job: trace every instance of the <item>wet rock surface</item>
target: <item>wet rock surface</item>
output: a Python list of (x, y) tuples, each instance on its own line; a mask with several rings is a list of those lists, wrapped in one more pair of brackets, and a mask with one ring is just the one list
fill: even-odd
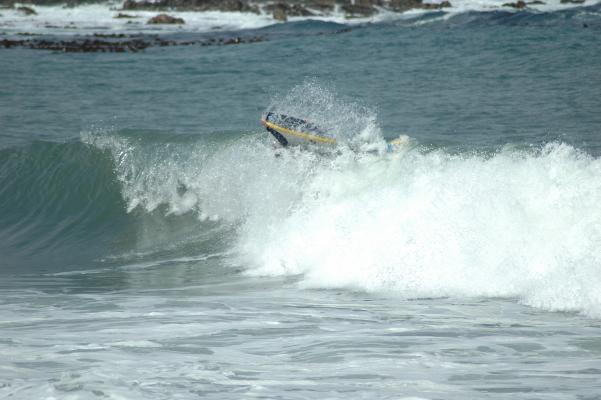
[(312, 16), (316, 15), (315, 13), (310, 11), (301, 4), (290, 4), (283, 2), (277, 2), (279, 3), (268, 4), (264, 6), (263, 10), (267, 12), (272, 14), (274, 19), (282, 21), (286, 21), (288, 16)]
[(121, 34), (115, 35), (96, 35), (85, 37), (66, 40), (54, 39), (39, 39), (35, 38), (19, 40), (20, 39), (6, 39), (0, 40), (0, 48), (24, 48), (74, 53), (107, 52), (137, 52), (152, 47), (183, 46), (214, 46), (262, 42), (263, 38), (259, 36), (246, 38), (236, 37), (183, 40), (171, 39), (158, 37), (138, 36), (138, 37)]
[[(116, 53), (137, 52), (154, 47), (191, 46), (205, 47), (210, 46), (223, 46), (256, 43), (271, 40), (269, 36), (211, 36), (213, 37), (188, 35), (184, 37), (180, 36), (169, 36), (130, 34), (98, 34), (76, 37), (71, 36), (67, 39), (62, 37), (36, 36), (30, 33), (22, 33), (9, 38), (0, 38), (0, 49), (22, 48), (70, 53)], [(350, 27), (345, 29), (317, 32), (315, 36), (338, 34), (350, 32)], [(22, 40), (21, 36), (30, 36)]]
[(171, 16), (167, 14), (160, 14), (151, 18), (147, 21), (147, 24), (183, 24), (185, 23), (184, 19), (176, 17)]
[(523, 1), (520, 0), (514, 3), (505, 3), (504, 2), (503, 7), (510, 7), (518, 9), (522, 9), (527, 7), (527, 4)]
[[(366, 17), (376, 14), (380, 9), (398, 12), (402, 12), (412, 9), (438, 9), (452, 6), (448, 1), (444, 1), (436, 3), (425, 3), (421, 0), (124, 0), (119, 9), (125, 11), (211, 11), (264, 13), (271, 14), (278, 20), (285, 20), (289, 17), (296, 16), (302, 16), (321, 15), (333, 12), (337, 8), (343, 11), (347, 17)], [(26, 0), (26, 4), (41, 5), (59, 5), (74, 6), (85, 4), (102, 2), (104, 0)], [(15, 7), (15, 0), (0, 0), (0, 5)], [(580, 0), (564, 0), (576, 2)]]
[(366, 17), (375, 14), (377, 10), (372, 6), (368, 4), (349, 4), (341, 6), (343, 11), (344, 11), (347, 18), (362, 17)]
[(286, 11), (284, 7), (278, 4), (274, 6), (273, 13), (273, 17), (275, 20), (282, 21), (286, 21), (287, 19), (287, 15)]
[(426, 9), (439, 9), (452, 7), (452, 4), (448, 1), (443, 1), (439, 3), (423, 3), (421, 7), (421, 8)]
[(392, 11), (399, 12), (404, 12), (413, 9), (417, 9), (436, 10), (444, 8), (452, 7), (452, 5), (449, 1), (445, 1), (432, 3), (425, 3), (421, 0), (391, 0), (388, 6)]
[(16, 10), (22, 14), (29, 16), (30, 15), (37, 15), (37, 12), (33, 9), (29, 7), (24, 6), (21, 6), (16, 8)]
[(119, 13), (113, 18), (120, 19), (132, 19), (139, 18), (139, 16), (132, 15), (123, 13)]
[(249, 3), (238, 0), (158, 0), (154, 1), (150, 0), (143, 0), (139, 1), (131, 0), (125, 0), (122, 6), (122, 10), (167, 10), (190, 11), (219, 11), (242, 12), (252, 12), (259, 13), (258, 7)]

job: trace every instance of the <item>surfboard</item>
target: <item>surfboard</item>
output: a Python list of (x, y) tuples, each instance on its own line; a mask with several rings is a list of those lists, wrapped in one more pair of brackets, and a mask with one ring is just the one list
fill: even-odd
[[(301, 145), (311, 143), (327, 146), (335, 146), (337, 142), (335, 137), (327, 133), (321, 128), (305, 120), (291, 116), (272, 112), (268, 112), (261, 120), (261, 123), (272, 136), (284, 147), (291, 145)], [(395, 149), (408, 143), (409, 139), (408, 135), (402, 135), (395, 139), (387, 142), (387, 152), (394, 151)]]
[(325, 145), (336, 145), (336, 139), (315, 125), (305, 120), (287, 115), (268, 112), (261, 120), (262, 125), (266, 128), (269, 133), (273, 135), (280, 144), (285, 147), (289, 145), (298, 145), (310, 143)]

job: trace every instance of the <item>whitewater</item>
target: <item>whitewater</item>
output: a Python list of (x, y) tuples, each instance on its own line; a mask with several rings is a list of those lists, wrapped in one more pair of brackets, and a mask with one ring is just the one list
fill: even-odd
[[(157, 34), (190, 32), (199, 33), (219, 31), (231, 31), (261, 28), (282, 23), (273, 19), (273, 15), (258, 2), (258, 13), (244, 12), (210, 11), (203, 12), (168, 10), (169, 15), (184, 19), (185, 25), (149, 25), (145, 23), (159, 11), (135, 10), (123, 10), (121, 2), (108, 1), (89, 4), (83, 4), (73, 7), (62, 4), (49, 6), (24, 3), (15, 3), (15, 8), (5, 8), (0, 14), (0, 23), (4, 34), (35, 34), (66, 35), (102, 33), (106, 34), (123, 33), (138, 33)], [(338, 6), (333, 11), (325, 13), (319, 10), (311, 10), (316, 14), (310, 17), (298, 16), (291, 16), (289, 21), (296, 22), (311, 20), (353, 25), (413, 19), (422, 15), (432, 14), (431, 11), (415, 9), (402, 13), (393, 12), (380, 7), (375, 15), (349, 18)], [(446, 8), (442, 18), (469, 12), (487, 12), (504, 11), (515, 12), (508, 1), (501, 0), (458, 0), (451, 2), (451, 7)], [(568, 10), (598, 4), (598, 0), (585, 0), (580, 3), (561, 2), (560, 0), (548, 0), (540, 3), (534, 2), (527, 7), (534, 12), (551, 12), (561, 10)], [(29, 15), (16, 9), (21, 6), (26, 6), (35, 11), (36, 15)], [(424, 3), (440, 3), (434, 1)], [(119, 17), (127, 14), (127, 18)]]
[[(135, 53), (67, 53), (22, 48), (0, 48), (0, 65), (6, 78), (0, 81), (0, 399), (317, 399), (600, 399), (601, 388), (601, 118), (599, 114), (601, 10), (597, 3), (557, 4), (521, 11), (480, 3), (457, 2), (453, 9), (346, 21), (341, 15), (276, 23), (267, 15), (244, 16), (196, 13), (183, 34), (195, 39), (213, 30), (233, 36), (262, 36), (264, 41), (226, 46), (157, 46)], [(282, 148), (258, 123), (267, 111), (296, 115), (328, 130), (339, 145), (326, 149), (315, 146)], [(4, 36), (36, 28), (43, 39), (60, 32), (1, 9)], [(90, 15), (103, 16), (99, 4), (49, 11), (85, 15), (68, 36), (97, 32)], [(401, 137), (402, 144), (390, 152), (386, 142)], [(152, 33), (173, 35), (172, 27)]]
[(452, 296), (516, 298), (523, 303), (551, 311), (578, 311), (590, 316), (601, 315), (601, 276), (599, 272), (601, 230), (601, 214), (598, 205), (601, 200), (601, 161), (562, 143), (551, 143), (535, 150), (502, 149), (493, 154), (450, 154), (442, 150), (425, 149), (414, 143), (391, 154), (359, 154), (347, 149), (332, 157), (294, 149), (274, 155), (272, 145), (254, 137), (231, 144), (202, 159), (196, 155), (208, 152), (199, 146), (181, 162), (178, 150), (166, 155), (144, 154), (144, 150), (110, 137), (88, 139), (101, 148), (108, 147), (119, 163), (118, 175), (129, 211), (140, 208), (150, 213), (161, 206), (166, 215), (192, 213), (201, 221), (211, 220), (236, 225), (236, 253), (251, 275), (302, 276), (301, 287), (342, 288), (389, 293), (404, 298), (431, 298)]

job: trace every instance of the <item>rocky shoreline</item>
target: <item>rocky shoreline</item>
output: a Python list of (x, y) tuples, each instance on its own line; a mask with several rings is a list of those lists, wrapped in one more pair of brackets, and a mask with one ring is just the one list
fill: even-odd
[[(31, 34), (25, 33), (21, 35), (30, 37), (23, 39), (0, 39), (0, 48), (22, 48), (70, 53), (115, 53), (138, 52), (153, 47), (192, 46), (204, 47), (209, 46), (222, 46), (257, 43), (269, 40), (269, 36), (234, 36), (192, 37), (182, 38), (154, 35), (126, 34), (98, 34), (75, 37), (69, 39), (45, 36), (37, 37)], [(339, 34), (350, 32), (352, 28), (346, 28), (331, 31), (317, 32), (315, 36)]]
[[(31, 6), (58, 6), (73, 7), (90, 4), (106, 4), (114, 10), (122, 12), (114, 18), (135, 18), (127, 12), (146, 11), (162, 12), (198, 12), (215, 11), (249, 13), (271, 15), (275, 20), (284, 21), (291, 17), (329, 16), (335, 14), (341, 14), (348, 18), (363, 18), (372, 16), (380, 12), (395, 12), (400, 13), (415, 9), (434, 10), (449, 8), (453, 6), (450, 0), (125, 0), (121, 1), (117, 0), (0, 0), (0, 8), (13, 8), (24, 15), (35, 16), (36, 12)], [(519, 9), (527, 9), (532, 5), (540, 5), (546, 2), (539, 0), (524, 1), (520, 0), (513, 2), (509, 1), (501, 6)], [(585, 0), (560, 0), (561, 4), (581, 4)], [(166, 17), (165, 22), (153, 21), (148, 23), (174, 23)]]
[(46, 50), (71, 53), (112, 52), (120, 53), (127, 52), (137, 52), (152, 47), (183, 46), (217, 46), (261, 42), (265, 38), (258, 36), (247, 38), (235, 37), (217, 38), (190, 40), (175, 40), (158, 37), (159, 36), (151, 37), (119, 34), (115, 35), (103, 35), (97, 34), (95, 35), (82, 37), (68, 40), (47, 38), (41, 39), (37, 38), (21, 39), (6, 39), (0, 40), (0, 47), (9, 48), (15, 48), (19, 47), (31, 49)]
[[(127, 20), (127, 25), (156, 24), (161, 25), (168, 24), (181, 25), (187, 22), (179, 16), (169, 15), (169, 12), (188, 11), (204, 12), (209, 11), (222, 11), (270, 15), (276, 20), (285, 21), (290, 17), (301, 16), (305, 17), (341, 14), (348, 18), (368, 17), (382, 11), (395, 12), (403, 12), (414, 9), (437, 10), (453, 6), (446, 0), (125, 0), (121, 2), (86, 0), (43, 0), (0, 0), (0, 8), (12, 9), (24, 16), (36, 18), (35, 6), (46, 6), (57, 5), (76, 6), (94, 3), (106, 4), (113, 14), (112, 18)], [(244, 37), (190, 36), (186, 39), (174, 39), (175, 36), (139, 33), (97, 34), (65, 37), (20, 32), (10, 35), (0, 34), (0, 48), (23, 48), (67, 52), (137, 52), (152, 47), (181, 46), (215, 46), (262, 42), (270, 35)], [(501, 6), (518, 9), (527, 9), (535, 5), (545, 4), (542, 0), (506, 2)], [(580, 4), (583, 0), (560, 0), (562, 4), (569, 3)], [(319, 34), (326, 34), (348, 32), (349, 28), (337, 31), (323, 32)], [(151, 16), (137, 11), (154, 12), (158, 14)], [(65, 29), (73, 27), (69, 26), (62, 27)]]
[[(390, 0), (125, 0), (121, 3), (112, 3), (115, 8), (125, 12), (131, 11), (218, 11), (263, 14), (271, 14), (274, 19), (284, 21), (289, 17), (298, 16), (325, 16), (334, 13), (342, 13), (348, 18), (369, 17), (381, 11), (403, 12), (413, 9), (439, 9), (453, 6), (448, 0)], [(19, 4), (43, 6), (60, 5), (71, 7), (87, 4), (106, 3), (106, 1), (97, 0), (0, 0), (0, 6), (12, 8)]]
[[(293, 16), (322, 16), (342, 12), (347, 18), (366, 17), (383, 10), (401, 12), (416, 8), (435, 9), (451, 6), (447, 0), (437, 3), (425, 3), (421, 0), (230, 0), (125, 0), (121, 2), (100, 2), (110, 7), (115, 13), (114, 18), (132, 20), (140, 17), (137, 11), (152, 11), (158, 14), (137, 23), (156, 24), (170, 24), (181, 25), (187, 23), (183, 18), (169, 14), (169, 12), (188, 11), (204, 12), (209, 11), (223, 11), (272, 15), (275, 20), (284, 21)], [(164, 36), (141, 34), (101, 34), (66, 37), (46, 35), (40, 37), (24, 32), (10, 37), (0, 38), (0, 48), (20, 48), (37, 49), (64, 52), (137, 52), (152, 47), (181, 46), (216, 46), (260, 42), (265, 40), (265, 36), (243, 37), (207, 37), (203, 36), (185, 40)], [(0, 7), (14, 9), (23, 15), (33, 17), (37, 15), (35, 6), (48, 6), (55, 5), (76, 6), (94, 3), (100, 3), (93, 0), (56, 0), (0, 0)], [(325, 34), (347, 32), (351, 29), (343, 29), (335, 32), (322, 32)]]

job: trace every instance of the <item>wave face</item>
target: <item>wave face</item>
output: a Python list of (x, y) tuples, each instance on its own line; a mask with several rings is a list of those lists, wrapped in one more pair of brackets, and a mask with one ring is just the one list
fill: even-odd
[[(395, 153), (378, 153), (380, 140), (371, 135), (371, 152), (356, 151), (345, 145), (328, 154), (299, 149), (277, 150), (266, 136), (249, 135), (227, 139), (164, 144), (164, 138), (127, 138), (112, 134), (93, 134), (82, 138), (88, 146), (112, 157), (126, 211), (139, 217), (158, 214), (165, 218), (179, 218), (176, 226), (187, 224), (186, 237), (193, 241), (209, 233), (229, 255), (229, 264), (244, 266), (249, 274), (274, 276), (299, 275), (303, 286), (315, 288), (340, 288), (385, 293), (404, 298), (441, 297), (508, 297), (545, 310), (576, 311), (591, 316), (601, 316), (601, 175), (601, 161), (570, 145), (554, 142), (536, 148), (522, 149), (508, 145), (492, 153), (449, 152), (443, 148), (433, 149), (411, 141)], [(361, 137), (363, 127), (373, 123), (372, 115), (367, 114), (364, 121), (356, 114), (356, 136)], [(311, 83), (291, 91), (292, 98), (298, 90), (315, 91)], [(174, 242), (174, 236), (163, 237), (163, 243)]]
[(25, 271), (32, 267), (43, 270), (52, 268), (52, 264), (58, 264), (61, 269), (82, 259), (87, 259), (101, 253), (103, 247), (109, 243), (113, 234), (126, 227), (127, 217), (121, 205), (120, 187), (113, 177), (113, 164), (112, 159), (78, 142), (65, 143), (35, 142), (28, 146), (0, 149), (0, 210), (0, 248), (3, 255), (2, 259), (3, 269)]
[[(344, 127), (349, 140), (329, 153), (299, 149), (278, 150), (266, 134), (235, 136), (173, 136), (99, 131), (83, 134), (80, 142), (58, 143), (37, 142), (27, 146), (2, 150), (1, 234), (5, 265), (17, 270), (90, 267), (89, 262), (126, 254), (154, 258), (228, 254), (226, 264), (241, 266), (251, 275), (300, 276), (303, 287), (340, 288), (387, 293), (404, 298), (459, 296), (516, 298), (525, 304), (548, 310), (577, 311), (592, 316), (601, 316), (601, 160), (570, 145), (554, 142), (534, 148), (505, 147), (489, 153), (457, 152), (421, 145), (412, 139), (394, 153), (387, 153), (373, 114), (351, 102), (330, 101), (328, 112), (350, 115)], [(270, 106), (283, 109), (302, 93), (316, 100), (304, 109), (304, 116), (319, 118), (320, 100), (334, 98), (331, 92), (307, 81)]]

